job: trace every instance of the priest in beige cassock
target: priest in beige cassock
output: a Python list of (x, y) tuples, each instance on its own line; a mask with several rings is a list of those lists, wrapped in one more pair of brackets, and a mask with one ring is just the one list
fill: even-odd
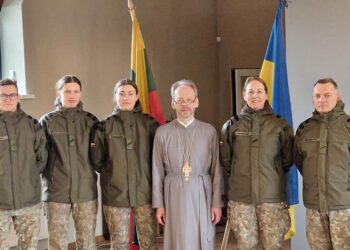
[(196, 85), (189, 80), (180, 80), (171, 86), (172, 107), (176, 112), (178, 118), (158, 128), (155, 137), (153, 151), (153, 207), (157, 209), (156, 214), (157, 222), (165, 226), (164, 241), (164, 249), (171, 250), (213, 250), (215, 246), (215, 224), (219, 222), (221, 215), (223, 184), (222, 174), (219, 164), (218, 138), (214, 127), (207, 123), (202, 122), (194, 118), (194, 113), (199, 104)]

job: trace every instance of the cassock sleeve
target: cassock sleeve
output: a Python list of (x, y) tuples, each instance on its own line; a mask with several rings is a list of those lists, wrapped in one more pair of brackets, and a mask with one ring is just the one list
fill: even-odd
[(212, 208), (214, 208), (223, 207), (224, 205), (222, 199), (223, 192), (224, 186), (222, 170), (220, 167), (219, 156), (219, 143), (216, 131), (213, 129), (211, 144), (212, 142), (212, 152), (211, 173), (213, 185), (213, 189)]
[(153, 208), (164, 208), (164, 191), (163, 193), (164, 187), (163, 189), (164, 183), (164, 178), (165, 174), (163, 162), (163, 147), (160, 133), (159, 132), (160, 130), (158, 129), (155, 135), (153, 147), (152, 168), (152, 204)]

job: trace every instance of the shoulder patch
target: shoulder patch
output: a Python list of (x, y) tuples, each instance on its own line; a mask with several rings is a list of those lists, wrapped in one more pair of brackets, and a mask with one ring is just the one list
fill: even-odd
[(275, 114), (275, 117), (280, 120), (288, 124), (288, 123), (281, 115)]
[(46, 117), (50, 118), (55, 115), (53, 114), (55, 113), (50, 113), (46, 115), (48, 116)]
[(32, 116), (27, 114), (28, 119), (33, 121), (33, 122), (35, 125), (39, 123), (37, 119), (33, 118)]
[(308, 118), (308, 119), (301, 123), (298, 128), (296, 132), (297, 135), (300, 135), (301, 132), (304, 128), (307, 123), (309, 123), (311, 118)]
[(222, 128), (222, 133), (226, 133), (233, 125), (235, 122), (239, 121), (239, 117), (236, 115), (233, 116), (228, 120), (225, 122)]
[(97, 121), (98, 120), (96, 116), (91, 113), (86, 111), (86, 115), (87, 117), (92, 119), (93, 121)]

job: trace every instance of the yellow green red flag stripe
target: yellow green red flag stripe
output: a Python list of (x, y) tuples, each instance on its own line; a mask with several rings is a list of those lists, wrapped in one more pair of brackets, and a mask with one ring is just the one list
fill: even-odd
[(144, 42), (136, 14), (135, 8), (131, 1), (129, 1), (129, 8), (132, 20), (132, 32), (131, 55), (131, 67), (130, 78), (137, 84), (139, 92), (139, 98), (144, 112), (150, 115), (154, 118), (161, 124), (165, 123), (164, 115), (159, 96), (156, 90), (154, 81), (150, 66), (148, 59)]

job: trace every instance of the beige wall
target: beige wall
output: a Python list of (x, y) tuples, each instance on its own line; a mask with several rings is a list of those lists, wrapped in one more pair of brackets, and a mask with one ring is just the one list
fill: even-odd
[(217, 21), (218, 19), (218, 34), (222, 40), (220, 44), (218, 53), (219, 57), (220, 88), (219, 91), (219, 112), (220, 110), (219, 123), (222, 124), (231, 115), (231, 97), (230, 93), (231, 83), (231, 68), (261, 68), (262, 63), (272, 26), (275, 13), (277, 7), (278, 1), (274, 0), (218, 0)]
[(25, 54), (27, 81), (29, 94), (36, 94), (36, 99), (23, 101), (23, 108), (37, 117), (53, 109), (53, 102), (55, 97), (54, 84), (63, 74), (75, 74), (83, 81), (83, 99), (86, 109), (96, 114), (101, 118), (112, 111), (112, 94), (113, 84), (117, 79), (128, 76), (130, 42), (130, 20), (125, 4), (121, 4), (121, 1), (65, 0), (56, 1), (50, 0), (24, 0), (23, 11)]
[[(230, 114), (230, 67), (249, 68), (260, 67), (263, 57), (271, 27), (277, 2), (273, 0), (189, 0), (180, 2), (169, 0), (140, 1), (134, 0), (158, 91), (168, 120), (174, 115), (170, 107), (169, 87), (174, 81), (185, 78), (194, 80), (198, 84), (200, 95), (200, 106), (196, 117), (213, 124), (217, 129)], [(54, 84), (63, 74), (76, 74), (83, 81), (83, 95), (84, 107), (102, 119), (112, 111), (112, 88), (117, 79), (129, 76), (131, 32), (131, 22), (127, 7), (127, 1), (103, 0), (59, 0), (23, 0), (23, 18), (26, 72), (29, 94), (35, 94), (36, 100), (22, 100), (22, 107), (36, 118), (53, 109), (53, 102), (55, 95)], [(217, 35), (221, 36), (222, 42), (218, 45), (215, 40)]]
[[(219, 129), (221, 125), (230, 115), (230, 68), (257, 68), (261, 66), (278, 0), (188, 0), (184, 1), (168, 0), (134, 0), (155, 80), (167, 120), (174, 114), (170, 108), (170, 86), (174, 81), (182, 79), (193, 79), (199, 87), (200, 106), (196, 116), (200, 119), (209, 122)], [(100, 118), (107, 116), (113, 109), (112, 98), (112, 89), (117, 80), (129, 76), (131, 32), (131, 21), (127, 8), (127, 0), (23, 0), (23, 31), (27, 88), (29, 94), (34, 94), (37, 98), (29, 100), (22, 100), (22, 106), (25, 111), (38, 118), (53, 109), (55, 96), (54, 84), (63, 74), (75, 74), (83, 81), (83, 100), (85, 109), (95, 114)], [(216, 40), (217, 35), (223, 39), (219, 45)], [(97, 228), (99, 235), (101, 229)]]
[[(112, 109), (112, 88), (117, 79), (129, 76), (131, 32), (131, 22), (127, 7), (127, 1), (104, 0), (99, 1), (91, 0), (63, 0), (57, 1), (37, 0), (33, 1), (24, 0), (23, 10), (26, 70), (29, 93), (37, 95), (35, 100), (23, 100), (24, 109), (37, 117), (53, 109), (54, 84), (59, 77), (65, 74), (75, 74), (83, 80), (84, 107), (101, 118), (109, 114)], [(218, 77), (217, 56), (215, 37), (216, 22), (214, 0), (199, 0), (185, 1), (181, 4), (171, 0), (158, 1), (136, 1), (138, 14), (154, 76), (166, 115), (166, 119), (170, 119), (170, 99), (169, 88), (174, 81), (184, 78), (189, 78), (198, 83), (200, 91), (200, 97), (203, 101), (197, 115), (202, 119), (213, 123), (216, 119), (216, 111), (212, 105), (205, 105), (217, 100), (216, 86)]]

